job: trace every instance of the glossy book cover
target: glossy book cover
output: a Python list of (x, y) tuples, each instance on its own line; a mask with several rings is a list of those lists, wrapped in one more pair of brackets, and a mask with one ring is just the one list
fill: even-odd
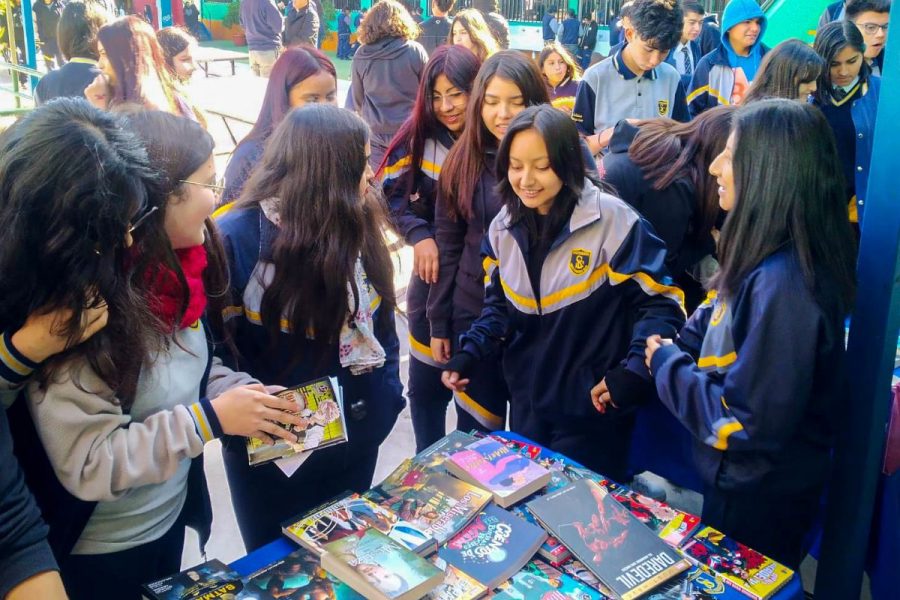
[(550, 473), (531, 459), (518, 453), (494, 439), (486, 438), (471, 443), (463, 449), (451, 455), (449, 459), (458, 469), (467, 474), (473, 482), (501, 497), (509, 496), (533, 482), (539, 480), (549, 481)]

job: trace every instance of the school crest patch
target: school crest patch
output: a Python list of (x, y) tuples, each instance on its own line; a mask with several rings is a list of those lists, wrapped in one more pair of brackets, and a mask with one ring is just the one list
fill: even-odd
[(591, 256), (591, 251), (584, 249), (578, 248), (573, 250), (570, 257), (569, 268), (572, 273), (576, 275), (582, 275), (587, 272), (590, 264)]
[(659, 100), (657, 105), (658, 111), (659, 116), (667, 116), (669, 113), (669, 100)]
[(714, 326), (718, 325), (721, 321), (726, 311), (727, 307), (726, 303), (724, 299), (718, 299), (710, 319), (710, 325)]

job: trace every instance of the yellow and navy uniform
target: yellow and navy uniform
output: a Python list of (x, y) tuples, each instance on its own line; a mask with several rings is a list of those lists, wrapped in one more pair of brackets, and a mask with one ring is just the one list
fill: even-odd
[[(744, 490), (765, 484), (769, 489), (796, 490), (823, 483), (827, 473), (838, 398), (842, 392), (844, 341), (843, 316), (833, 308), (822, 304), (816, 296), (828, 298), (828, 281), (820, 282), (825, 292), (814, 293), (803, 284), (803, 272), (793, 250), (787, 248), (768, 257), (747, 276), (732, 298), (712, 296), (696, 311), (680, 333), (676, 344), (660, 348), (654, 355), (651, 366), (660, 398), (699, 442), (696, 455), (701, 476), (707, 484), (729, 490)], [(832, 291), (830, 299), (836, 305), (837, 293)]]
[[(623, 201), (603, 192), (588, 179), (569, 219), (552, 241), (539, 273), (539, 290), (534, 290), (528, 270), (530, 244), (525, 224), (511, 225), (508, 211), (504, 207), (490, 225), (483, 247), (486, 293), (483, 314), (461, 338), (461, 350), (481, 360), (503, 348), (503, 371), (511, 393), (513, 415), (524, 408), (530, 416), (514, 419), (512, 428), (528, 436), (533, 416), (562, 430), (614, 419), (614, 414), (602, 415), (592, 406), (590, 390), (613, 369), (622, 368), (645, 380), (650, 377), (643, 363), (645, 339), (651, 334), (673, 335), (684, 322), (682, 291), (669, 284), (664, 265), (666, 252), (664, 244), (653, 235), (648, 224)], [(611, 451), (626, 453), (621, 447)]]

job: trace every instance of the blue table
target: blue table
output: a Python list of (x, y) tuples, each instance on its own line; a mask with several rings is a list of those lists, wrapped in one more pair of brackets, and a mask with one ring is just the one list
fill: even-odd
[[(274, 562), (283, 558), (298, 548), (298, 546), (286, 538), (280, 538), (235, 561), (229, 565), (241, 576), (244, 577)], [(802, 582), (798, 573), (787, 585), (774, 596), (771, 600), (792, 600), (803, 598)], [(534, 442), (512, 432), (504, 431), (498, 431), (497, 433), (508, 439), (515, 440), (537, 446)], [(546, 449), (542, 448), (540, 456), (546, 458), (561, 458), (570, 463), (577, 464), (564, 456)]]

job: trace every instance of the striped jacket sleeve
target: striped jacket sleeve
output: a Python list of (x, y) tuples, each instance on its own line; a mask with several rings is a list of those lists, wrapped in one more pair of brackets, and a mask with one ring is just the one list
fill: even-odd
[(711, 102), (709, 91), (709, 80), (711, 65), (709, 55), (700, 60), (691, 80), (686, 99), (691, 119), (694, 118), (709, 108), (718, 104)]
[(500, 279), (500, 272), (497, 258), (491, 246), (489, 236), (486, 234), (482, 246), (482, 254), (485, 277), (485, 297), (481, 315), (470, 327), (469, 331), (461, 336), (459, 347), (479, 359), (486, 359), (495, 355), (501, 347), (508, 332), (509, 324), (508, 304)]

